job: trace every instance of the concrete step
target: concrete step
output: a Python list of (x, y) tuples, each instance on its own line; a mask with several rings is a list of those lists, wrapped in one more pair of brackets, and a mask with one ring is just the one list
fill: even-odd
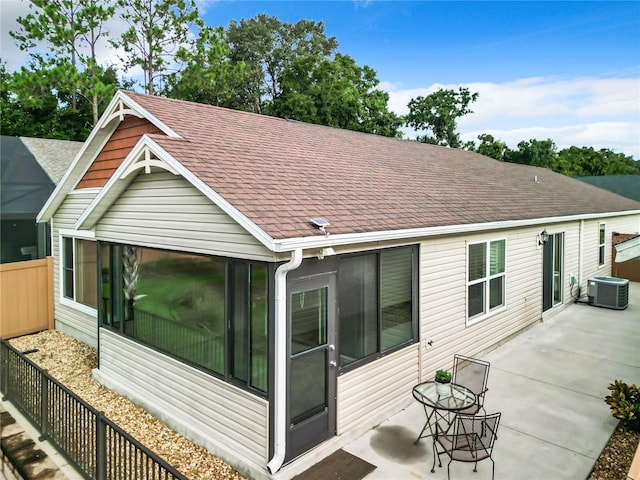
[(61, 471), (59, 467), (40, 446), (45, 442), (37, 443), (29, 432), (25, 431), (25, 427), (14, 419), (13, 415), (0, 404), (0, 442), (3, 459), (2, 460), (3, 468), (2, 473), (9, 478), (21, 478), (25, 480), (68, 480), (67, 475)]

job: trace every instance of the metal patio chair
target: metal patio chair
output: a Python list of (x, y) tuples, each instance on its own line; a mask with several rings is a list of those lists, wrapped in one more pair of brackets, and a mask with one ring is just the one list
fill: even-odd
[(450, 479), (450, 465), (454, 461), (474, 463), (474, 472), (477, 472), (477, 463), (488, 458), (492, 463), (492, 479), (494, 478), (495, 468), (495, 463), (492, 458), (493, 447), (497, 436), (497, 430), (502, 413), (498, 412), (488, 415), (470, 415), (458, 414), (454, 420), (453, 429), (448, 433), (444, 431), (437, 425), (433, 443), (434, 457), (431, 473), (435, 473), (435, 461), (437, 455), (439, 467), (443, 467), (439, 456), (445, 452), (450, 458), (447, 468), (448, 479)]
[(458, 413), (475, 415), (482, 409), (485, 413), (484, 404), (484, 397), (487, 390), (487, 385), (490, 363), (486, 361), (473, 358), (462, 355), (455, 354), (454, 358), (453, 375), (452, 382), (470, 389), (476, 396), (476, 404)]

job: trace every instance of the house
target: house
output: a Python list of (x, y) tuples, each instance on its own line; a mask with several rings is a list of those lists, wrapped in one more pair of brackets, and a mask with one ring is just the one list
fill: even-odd
[(100, 362), (94, 378), (141, 405), (181, 433), (254, 478), (284, 478), (299, 472), (310, 458), (366, 431), (411, 402), (411, 386), (432, 377), (436, 368), (449, 367), (454, 353), (473, 355), (485, 351), (571, 303), (590, 276), (611, 274), (611, 231), (640, 231), (640, 203), (541, 168), (499, 162), (475, 153), (308, 124), (199, 104), (119, 91), (37, 218), (53, 222), (56, 287), (56, 327), (98, 348)]
[(1, 263), (5, 263), (44, 257), (50, 252), (48, 224), (43, 224), (38, 228), (35, 221), (37, 215), (83, 144), (79, 142), (23, 137), (0, 136), (0, 183)]

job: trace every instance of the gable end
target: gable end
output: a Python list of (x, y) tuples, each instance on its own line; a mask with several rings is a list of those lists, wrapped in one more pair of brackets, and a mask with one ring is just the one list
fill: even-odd
[(125, 158), (143, 135), (149, 133), (164, 134), (161, 130), (150, 122), (145, 119), (130, 115), (126, 115), (123, 120), (112, 135), (87, 171), (75, 187), (75, 189), (96, 188), (100, 188), (104, 187), (111, 176), (122, 163)]

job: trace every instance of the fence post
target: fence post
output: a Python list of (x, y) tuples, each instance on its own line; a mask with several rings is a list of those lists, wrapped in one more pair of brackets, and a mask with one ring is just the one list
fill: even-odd
[(48, 374), (46, 370), (40, 370), (41, 382), (41, 394), (40, 396), (41, 406), (40, 410), (41, 414), (41, 434), (39, 438), (40, 442), (44, 440), (48, 437), (49, 427), (49, 421), (48, 416), (49, 408), (49, 396), (48, 392), (49, 378)]
[(107, 454), (106, 427), (105, 418), (103, 412), (98, 412), (96, 419), (96, 480), (106, 480), (107, 460)]

